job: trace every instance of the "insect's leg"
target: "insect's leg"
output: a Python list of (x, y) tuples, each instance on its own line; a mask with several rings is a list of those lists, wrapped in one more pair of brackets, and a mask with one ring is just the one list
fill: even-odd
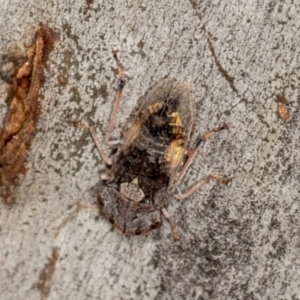
[(121, 63), (118, 58), (117, 54), (118, 50), (114, 50), (116, 51), (113, 51), (113, 55), (117, 63), (119, 80), (118, 83), (118, 89), (113, 109), (108, 129), (105, 140), (105, 144), (109, 146), (111, 144), (109, 140), (114, 126), (117, 114), (122, 96), (124, 85), (125, 87), (125, 79), (123, 71), (123, 67)]
[(210, 175), (203, 178), (193, 186), (183, 193), (178, 192), (180, 193), (175, 194), (175, 197), (180, 200), (183, 200), (187, 198), (195, 192), (201, 188), (211, 180), (213, 179), (218, 181), (223, 184), (227, 185), (231, 180), (231, 179), (221, 177), (215, 174), (210, 174)]
[(103, 148), (102, 147), (101, 143), (98, 138), (96, 132), (94, 128), (90, 126), (81, 124), (76, 121), (74, 121), (74, 125), (75, 127), (89, 130), (90, 133), (92, 137), (100, 155), (103, 160), (107, 165), (111, 165), (112, 163), (112, 159), (108, 157), (107, 156), (105, 153)]
[(201, 137), (200, 138), (197, 142), (196, 147), (192, 150), (188, 150), (188, 154), (187, 152), (188, 157), (183, 167), (178, 176), (174, 185), (174, 187), (178, 186), (178, 185), (186, 173), (187, 170), (193, 161), (200, 147), (202, 147), (205, 143), (205, 141), (211, 137), (216, 133), (222, 130), (227, 129), (228, 129), (228, 125), (225, 123), (223, 123), (223, 125), (208, 132)]
[(179, 241), (180, 239), (178, 235), (178, 232), (176, 224), (173, 218), (166, 209), (167, 208), (162, 208), (162, 212), (169, 223), (173, 234), (174, 241)]
[(109, 148), (111, 149), (115, 149), (119, 148), (120, 144), (121, 144), (121, 140), (119, 139), (115, 139), (117, 140), (112, 140), (108, 141), (106, 145), (108, 149)]

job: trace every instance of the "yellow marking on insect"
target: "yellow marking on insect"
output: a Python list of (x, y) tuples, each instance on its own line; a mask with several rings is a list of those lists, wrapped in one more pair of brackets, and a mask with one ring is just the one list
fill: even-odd
[(170, 146), (165, 154), (165, 159), (168, 163), (170, 173), (180, 165), (184, 156), (185, 152), (184, 144), (182, 139), (178, 139), (171, 142)]
[(182, 127), (183, 125), (180, 117), (178, 112), (174, 112), (170, 114), (171, 119), (172, 117), (172, 122), (171, 120), (170, 125), (177, 126), (178, 126)]
[(160, 136), (160, 140), (169, 142), (170, 139), (171, 138), (167, 137)]
[(171, 132), (174, 138), (178, 140), (178, 139), (182, 139), (184, 136), (184, 127), (182, 123), (181, 118), (178, 112), (174, 112), (169, 115), (172, 120), (171, 121), (169, 124), (171, 127)]
[(150, 116), (151, 115), (163, 107), (163, 103), (158, 102), (148, 107), (148, 111), (150, 112)]
[(147, 118), (158, 111), (162, 108), (163, 108), (164, 104), (160, 102), (158, 102), (154, 103), (155, 104), (149, 106), (142, 112), (143, 116)]
[(164, 151), (160, 151), (156, 149), (151, 148), (151, 152), (157, 153), (163, 155), (164, 155)]

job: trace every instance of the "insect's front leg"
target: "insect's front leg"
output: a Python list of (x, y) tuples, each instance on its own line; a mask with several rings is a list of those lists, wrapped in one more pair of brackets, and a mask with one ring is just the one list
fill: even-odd
[[(110, 120), (109, 127), (106, 135), (105, 142), (105, 148), (118, 148), (120, 144), (120, 140), (117, 140), (111, 141), (110, 138), (114, 125), (119, 107), (122, 96), (123, 89), (125, 85), (125, 80), (123, 71), (123, 67), (118, 58), (117, 55), (118, 50), (116, 50), (112, 52), (117, 63), (118, 69), (119, 82), (118, 85), (118, 90), (115, 101), (112, 114)], [(92, 137), (100, 155), (103, 160), (106, 164), (111, 165), (113, 160), (106, 155), (101, 143), (97, 136), (95, 129), (91, 126), (80, 124), (76, 121), (74, 121), (74, 125), (79, 128), (88, 129)]]
[(113, 109), (108, 129), (105, 140), (105, 144), (110, 148), (113, 147), (113, 142), (110, 141), (110, 137), (114, 126), (117, 114), (120, 104), (122, 98), (123, 90), (124, 87), (126, 82), (123, 70), (123, 67), (117, 55), (118, 51), (119, 50), (114, 50), (116, 51), (112, 51), (117, 64), (118, 70), (119, 81), (118, 82), (118, 89)]
[(162, 208), (162, 212), (169, 223), (173, 234), (174, 241), (179, 241), (180, 239), (178, 235), (178, 232), (176, 224), (173, 218), (166, 209), (167, 208)]
[(93, 139), (99, 153), (104, 162), (108, 165), (112, 165), (112, 159), (107, 156), (102, 146), (100, 141), (97, 136), (95, 129), (91, 126), (86, 125), (78, 123), (77, 121), (74, 121), (74, 126), (78, 128), (90, 130), (89, 131)]

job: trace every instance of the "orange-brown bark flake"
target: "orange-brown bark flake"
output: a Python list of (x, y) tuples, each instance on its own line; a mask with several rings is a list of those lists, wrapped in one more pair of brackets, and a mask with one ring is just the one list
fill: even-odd
[(18, 182), (18, 174), (27, 172), (24, 165), (26, 157), (26, 152), (29, 147), (35, 132), (38, 115), (38, 95), (43, 82), (43, 78), (44, 68), (43, 64), (50, 49), (52, 49), (55, 38), (54, 32), (48, 26), (42, 25), (37, 32), (33, 45), (28, 48), (26, 52), (26, 56), (23, 62), (17, 71), (11, 88), (8, 111), (4, 119), (3, 126), (0, 130), (0, 193), (5, 203), (10, 204), (14, 202), (14, 197), (12, 194), (13, 188)]

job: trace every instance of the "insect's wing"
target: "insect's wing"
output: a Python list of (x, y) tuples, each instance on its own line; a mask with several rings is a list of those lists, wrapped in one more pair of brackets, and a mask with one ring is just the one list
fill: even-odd
[(182, 166), (185, 155), (185, 151), (188, 146), (194, 121), (192, 98), (188, 84), (183, 82), (179, 82), (172, 78), (165, 78), (158, 83), (142, 98), (138, 108), (129, 121), (127, 129), (118, 152), (124, 157), (131, 155), (132, 151), (137, 147), (148, 152), (153, 160), (159, 161), (162, 167), (161, 169), (170, 180), (164, 182), (172, 182), (178, 171)]
[(193, 119), (194, 115), (193, 108), (193, 103), (188, 83), (184, 82), (178, 82), (173, 77), (168, 77), (161, 80), (148, 91), (143, 97), (140, 101), (139, 105), (138, 110), (134, 112), (133, 116), (131, 118), (135, 119), (140, 113), (147, 110), (148, 108), (157, 103), (166, 103), (172, 99), (176, 99), (180, 101), (179, 102), (178, 111), (181, 115), (183, 122), (189, 124), (193, 124)]
[[(169, 164), (170, 172), (170, 185), (176, 180), (176, 176), (183, 164), (185, 160), (186, 156), (186, 151), (189, 145), (190, 140), (194, 125), (194, 119), (193, 100), (188, 83), (182, 82), (173, 81), (173, 83), (168, 100), (169, 101), (178, 100), (176, 109), (174, 106), (174, 112), (172, 113), (174, 116), (173, 121), (173, 125), (172, 130), (174, 134), (174, 138), (170, 144), (170, 146), (166, 151), (166, 158)], [(182, 135), (179, 135), (181, 131)]]

